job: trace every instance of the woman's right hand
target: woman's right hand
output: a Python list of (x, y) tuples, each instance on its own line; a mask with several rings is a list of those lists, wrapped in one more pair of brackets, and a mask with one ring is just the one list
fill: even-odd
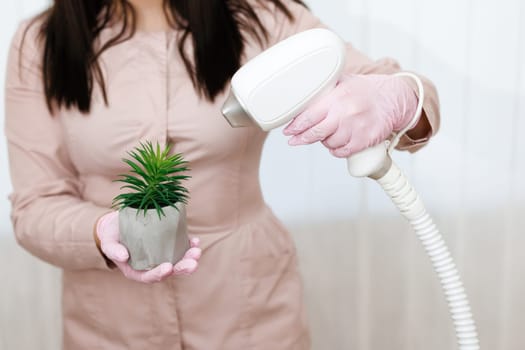
[(153, 269), (146, 271), (141, 271), (135, 270), (128, 264), (129, 254), (125, 246), (119, 243), (119, 227), (118, 212), (114, 211), (102, 216), (97, 222), (95, 232), (96, 237), (100, 243), (99, 247), (105, 256), (117, 266), (127, 278), (133, 280), (144, 283), (151, 283), (160, 282), (173, 275), (191, 274), (198, 268), (198, 261), (201, 255), (201, 250), (198, 246), (200, 241), (197, 237), (190, 240), (190, 247), (181, 260), (174, 265), (169, 262), (163, 263)]

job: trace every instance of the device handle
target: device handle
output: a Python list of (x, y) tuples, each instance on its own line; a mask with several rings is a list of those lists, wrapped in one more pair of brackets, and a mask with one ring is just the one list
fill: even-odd
[(347, 158), (347, 167), (350, 174), (355, 177), (380, 177), (387, 172), (391, 164), (391, 160), (388, 151), (388, 146), (387, 142), (383, 142), (375, 146), (366, 149)]

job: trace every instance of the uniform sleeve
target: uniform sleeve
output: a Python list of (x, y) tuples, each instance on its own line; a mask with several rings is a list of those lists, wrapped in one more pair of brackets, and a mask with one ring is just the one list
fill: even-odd
[(103, 257), (99, 252), (93, 240), (93, 231), (96, 219), (110, 210), (81, 199), (81, 185), (70, 161), (64, 143), (63, 133), (58, 117), (51, 116), (47, 108), (42, 87), (41, 54), (36, 41), (36, 25), (32, 25), (27, 32), (22, 48), (22, 39), (28, 24), (24, 22), (19, 28), (12, 41), (9, 52), (5, 90), (5, 128), (13, 193), (9, 196), (12, 206), (11, 217), (17, 242), (29, 252), (47, 262), (65, 269), (73, 269), (108, 268)]
[[(269, 45), (272, 45), (292, 35), (309, 29), (318, 28), (327, 28), (322, 22), (305, 7), (291, 0), (286, 0), (284, 2), (294, 17), (293, 21), (289, 20), (283, 12), (278, 10), (272, 5), (266, 5), (266, 16), (263, 14), (263, 21), (270, 32), (270, 38)], [(431, 137), (438, 131), (440, 122), (439, 102), (437, 92), (434, 85), (426, 78), (417, 73), (417, 75), (422, 81), (425, 93), (425, 98), (423, 102), (423, 113), (422, 118), (427, 118), (430, 125), (431, 129), (428, 135), (422, 139), (414, 140), (405, 135), (400, 141), (397, 148), (401, 150), (407, 150), (411, 152), (415, 152), (426, 144)], [(391, 58), (384, 58), (377, 60), (373, 60), (355, 48), (349, 43), (347, 43), (347, 59), (345, 70), (346, 74), (393, 74), (402, 70), (397, 61)], [(406, 78), (407, 83), (409, 83), (417, 96), (418, 94), (417, 84), (410, 78)]]

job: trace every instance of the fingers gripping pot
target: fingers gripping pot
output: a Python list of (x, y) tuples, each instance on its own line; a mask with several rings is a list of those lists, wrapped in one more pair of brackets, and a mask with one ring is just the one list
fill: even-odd
[(158, 143), (155, 147), (148, 141), (129, 153), (133, 160), (123, 159), (131, 168), (131, 174), (121, 175), (121, 179), (116, 180), (125, 184), (121, 188), (132, 192), (122, 193), (115, 198), (114, 205), (119, 208), (119, 241), (129, 250), (129, 265), (136, 270), (148, 270), (166, 262), (174, 264), (183, 258), (190, 245), (187, 233), (186, 214), (187, 190), (181, 185), (181, 181), (190, 177), (184, 174), (188, 170), (181, 154), (171, 155), (169, 146), (162, 150)]
[[(288, 122), (334, 87), (342, 73), (345, 60), (345, 43), (336, 35), (327, 29), (312, 29), (287, 38), (249, 61), (234, 74), (231, 81), (231, 92), (222, 109), (222, 113), (232, 127), (255, 125), (266, 131), (276, 128)], [(401, 136), (414, 125), (421, 115), (424, 97), (424, 92), (422, 84), (418, 77), (409, 73), (397, 73), (414, 79), (418, 86), (419, 103), (413, 120), (390, 141), (383, 142), (351, 156), (347, 160), (348, 170), (351, 175), (357, 177), (368, 177), (377, 181), (405, 218), (409, 221), (429, 256), (442, 285), (454, 324), (458, 341), (458, 348), (462, 350), (478, 350), (479, 346), (476, 329), (465, 290), (448, 248), (414, 188), (409, 183), (407, 179), (390, 157), (390, 153), (398, 143)]]

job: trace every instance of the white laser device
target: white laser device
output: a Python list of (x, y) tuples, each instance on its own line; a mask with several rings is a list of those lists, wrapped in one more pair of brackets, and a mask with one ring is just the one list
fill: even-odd
[[(232, 127), (257, 126), (266, 131), (276, 128), (290, 121), (317, 99), (335, 86), (343, 71), (345, 60), (345, 43), (334, 33), (325, 29), (313, 29), (291, 36), (266, 50), (242, 66), (232, 77), (230, 94), (223, 106), (222, 113)], [(448, 249), (442, 237), (425, 208), (420, 198), (403, 173), (391, 159), (390, 154), (403, 134), (413, 126), (421, 114), (424, 97), (423, 87), (418, 77), (409, 73), (398, 73), (412, 78), (416, 81), (419, 91), (419, 102), (416, 114), (412, 122), (389, 141), (367, 149), (348, 158), (347, 163), (350, 174), (357, 177), (368, 177), (377, 181), (403, 215), (410, 223), (427, 252), (438, 275), (450, 309), (460, 350), (476, 350), (480, 349), (475, 325), (468, 300), (458, 272)]]

